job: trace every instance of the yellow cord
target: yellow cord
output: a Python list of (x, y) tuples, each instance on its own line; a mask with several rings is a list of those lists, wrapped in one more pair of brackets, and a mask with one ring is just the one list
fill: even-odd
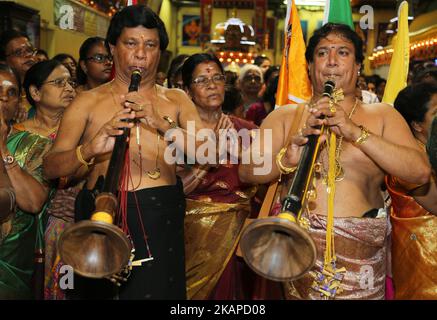
[(325, 264), (325, 268), (331, 269), (333, 260), (335, 262), (334, 234), (334, 207), (335, 189), (336, 153), (336, 134), (332, 132), (330, 133), (329, 154), (328, 184), (328, 209), (327, 224), (326, 239)]

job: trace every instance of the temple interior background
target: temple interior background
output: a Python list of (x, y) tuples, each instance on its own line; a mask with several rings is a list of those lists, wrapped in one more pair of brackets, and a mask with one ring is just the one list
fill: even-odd
[[(146, 4), (159, 14), (166, 25), (170, 40), (167, 50), (162, 56), (159, 69), (165, 73), (172, 58), (179, 54), (191, 54), (203, 51), (213, 51), (218, 55), (225, 66), (231, 64), (237, 68), (251, 61), (257, 55), (269, 56), (273, 64), (280, 65), (284, 38), (284, 24), (286, 13), (286, 1), (280, 0), (137, 0), (141, 4)], [(126, 4), (126, 0), (17, 0), (15, 1), (0, 1), (0, 32), (11, 27), (27, 32), (35, 47), (43, 49), (51, 56), (63, 52), (78, 58), (78, 48), (87, 37), (98, 35), (104, 37), (111, 18), (115, 12)], [(396, 32), (395, 18), (399, 1), (391, 0), (351, 0), (354, 22), (357, 30), (364, 40), (366, 57), (364, 67), (364, 74), (377, 74), (383, 77), (387, 76), (392, 50), (391, 44)], [(410, 37), (410, 61), (423, 61), (437, 58), (437, 0), (409, 0), (411, 18), (409, 27)], [(296, 0), (305, 41), (309, 39), (315, 29), (322, 25), (325, 0)], [(360, 25), (360, 21), (368, 22), (369, 27), (363, 29)]]

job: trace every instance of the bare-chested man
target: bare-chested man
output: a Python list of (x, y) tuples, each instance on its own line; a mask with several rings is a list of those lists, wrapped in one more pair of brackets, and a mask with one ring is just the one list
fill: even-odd
[[(182, 134), (186, 136), (187, 121), (191, 120), (198, 124), (202, 123), (192, 102), (181, 90), (165, 88), (155, 84), (156, 74), (161, 52), (165, 50), (168, 44), (168, 37), (163, 23), (159, 17), (146, 6), (137, 5), (124, 8), (113, 17), (107, 33), (107, 39), (115, 66), (115, 79), (111, 82), (89, 91), (81, 93), (64, 114), (53, 149), (44, 162), (44, 170), (49, 178), (72, 175), (85, 163), (90, 163), (94, 158), (94, 164), (89, 164), (88, 187), (93, 188), (99, 175), (105, 175), (116, 136), (123, 132), (118, 128), (132, 127), (130, 142), (130, 168), (133, 182), (128, 185), (128, 193), (127, 216), (129, 231), (136, 249), (135, 260), (147, 258), (151, 254), (155, 260), (144, 263), (141, 267), (134, 267), (127, 283), (122, 285), (119, 295), (121, 299), (184, 299), (186, 295), (185, 282), (183, 225), (185, 201), (182, 185), (175, 175), (175, 165), (169, 165), (164, 160), (164, 151), (167, 145), (162, 136), (168, 129), (177, 125)], [(128, 87), (133, 70), (141, 70), (142, 79), (138, 92), (128, 93)], [(141, 121), (138, 126), (121, 120), (137, 118)], [(149, 244), (150, 252), (146, 249)], [(138, 142), (137, 132), (140, 136)]]
[[(344, 172), (335, 183), (334, 217), (335, 247), (335, 269), (343, 279), (337, 287), (338, 282), (330, 281), (333, 286), (322, 287), (327, 283), (320, 273), (324, 266), (328, 204), (327, 186), (324, 182), (328, 169), (328, 154), (326, 145), (322, 145), (317, 160), (320, 170), (315, 173), (315, 189), (317, 197), (305, 206), (303, 214), (309, 223), (309, 231), (316, 244), (318, 252), (316, 266), (302, 278), (286, 285), (288, 298), (315, 299), (325, 298), (354, 299), (384, 299), (386, 244), (389, 229), (386, 216), (383, 211), (384, 205), (380, 190), (386, 172), (413, 183), (423, 184), (429, 180), (430, 168), (427, 160), (420, 150), (405, 121), (391, 106), (384, 104), (367, 105), (355, 99), (355, 87), (359, 70), (363, 60), (362, 43), (358, 35), (345, 25), (327, 24), (314, 33), (307, 48), (306, 57), (309, 64), (309, 73), (313, 88), (313, 96), (310, 104), (277, 109), (264, 120), (260, 130), (270, 129), (274, 138), (271, 150), (262, 150), (276, 156), (284, 145), (298, 109), (305, 108), (297, 133), (293, 136), (284, 156), (279, 159), (282, 172), (291, 171), (298, 163), (302, 148), (308, 141), (308, 135), (321, 133), (315, 127), (323, 124), (337, 135), (336, 155)], [(265, 183), (279, 178), (279, 166), (274, 165), (271, 174), (264, 176), (253, 175), (254, 165), (241, 165), (240, 178), (246, 182)], [(344, 99), (331, 107), (326, 96), (322, 98), (325, 82), (331, 79), (344, 93)], [(321, 115), (327, 116), (324, 120), (319, 119)]]

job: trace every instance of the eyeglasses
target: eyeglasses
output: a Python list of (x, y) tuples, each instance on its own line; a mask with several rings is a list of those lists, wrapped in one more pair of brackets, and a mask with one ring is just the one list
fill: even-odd
[(245, 82), (246, 81), (250, 81), (261, 82), (261, 77), (256, 75), (248, 75), (244, 77)]
[(222, 74), (217, 74), (209, 78), (204, 76), (200, 76), (196, 78), (191, 82), (194, 83), (194, 84), (202, 87), (206, 87), (210, 85), (211, 81), (215, 84), (223, 84), (225, 81), (225, 76)]
[(48, 81), (42, 83), (45, 84), (52, 84), (57, 87), (60, 88), (65, 88), (67, 84), (68, 83), (72, 88), (76, 88), (76, 82), (70, 78), (59, 78), (57, 79), (52, 80)]
[(96, 54), (94, 55), (89, 57), (84, 60), (91, 60), (97, 63), (105, 63), (106, 61), (110, 62), (114, 61), (113, 60), (112, 56), (108, 55), (100, 54)]
[(21, 58), (35, 55), (37, 51), (38, 50), (32, 47), (27, 47), (25, 48), (18, 49), (9, 54), (8, 53), (5, 57), (13, 56)]

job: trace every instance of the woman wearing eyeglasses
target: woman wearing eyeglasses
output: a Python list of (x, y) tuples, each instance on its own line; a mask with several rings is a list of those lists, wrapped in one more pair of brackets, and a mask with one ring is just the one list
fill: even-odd
[(111, 79), (112, 65), (112, 58), (104, 44), (104, 39), (100, 37), (91, 37), (84, 41), (79, 51), (79, 62), (77, 72), (77, 80), (78, 86), (76, 89), (77, 92), (90, 90), (107, 82)]
[(50, 140), (45, 136), (40, 135), (29, 130), (21, 131), (11, 128), (12, 119), (21, 99), (21, 86), (17, 77), (9, 66), (0, 63), (0, 153), (2, 160), (0, 166), (0, 299), (31, 299), (35, 297), (31, 280), (34, 274), (35, 250), (41, 244), (42, 232), (41, 228), (50, 191), (49, 182), (42, 176), (42, 159), (51, 146)]
[[(238, 177), (238, 164), (231, 164), (229, 155), (225, 153), (220, 153), (227, 158), (218, 165), (196, 165), (190, 168), (186, 168), (179, 174), (183, 179), (185, 192), (187, 199), (187, 212), (185, 220), (185, 238), (186, 260), (187, 293), (188, 299), (230, 299), (245, 298), (239, 295), (241, 288), (238, 272), (242, 266), (234, 254), (243, 225), (250, 212), (250, 200), (257, 188), (242, 184)], [(254, 129), (254, 125), (236, 117), (224, 115), (221, 108), (224, 100), (225, 82), (222, 65), (216, 57), (208, 54), (195, 54), (187, 59), (182, 68), (182, 74), (185, 90), (196, 106), (204, 127), (213, 130), (217, 133), (219, 129)], [(234, 141), (228, 144), (238, 143), (238, 136)], [(234, 155), (234, 160), (238, 160), (238, 155)]]
[[(30, 132), (39, 136), (51, 142), (55, 139), (60, 121), (64, 111), (68, 107), (75, 97), (75, 84), (68, 69), (62, 64), (55, 60), (48, 60), (36, 64), (30, 68), (26, 74), (23, 84), (27, 99), (35, 110), (35, 115), (34, 117), (14, 126), (15, 131)], [(56, 258), (56, 248), (57, 232), (64, 229), (64, 225), (73, 220), (73, 211), (72, 206), (76, 192), (75, 188), (67, 188), (65, 179), (60, 181), (56, 194), (50, 205), (46, 216), (40, 225), (41, 232), (44, 232), (48, 220), (46, 236), (47, 240), (46, 251), (48, 264), (52, 263)], [(42, 295), (42, 291), (43, 281), (42, 276), (44, 267), (43, 258), (42, 244), (37, 251), (41, 263), (38, 265), (41, 270), (41, 279), (36, 279), (36, 282), (41, 286), (39, 294)], [(48, 275), (49, 279), (52, 274)]]

